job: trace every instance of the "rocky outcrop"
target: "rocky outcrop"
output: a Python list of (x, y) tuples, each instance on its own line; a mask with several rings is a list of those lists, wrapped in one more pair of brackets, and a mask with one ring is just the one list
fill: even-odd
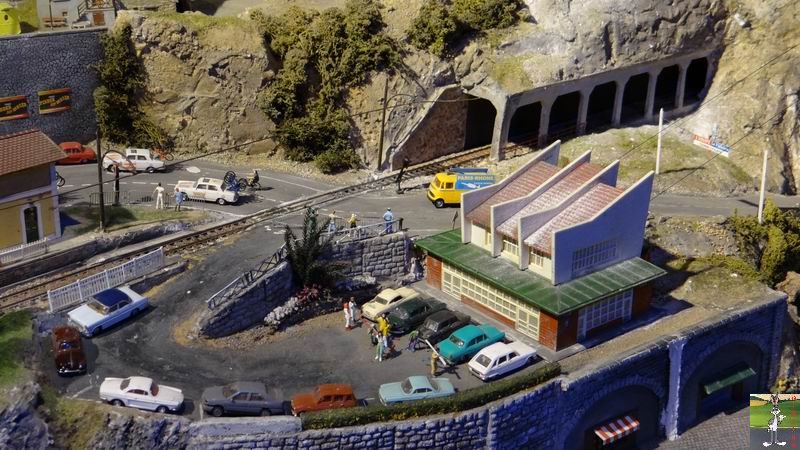
[(157, 415), (134, 416), (112, 412), (107, 415), (103, 428), (103, 432), (95, 434), (86, 448), (99, 449), (180, 449), (187, 448), (188, 431), (190, 423), (189, 419), (167, 416)]
[[(223, 20), (211, 19), (198, 13), (175, 16), (148, 15), (123, 11), (117, 23), (131, 22), (134, 43), (142, 59), (148, 78), (146, 111), (174, 137), (179, 148), (186, 149), (216, 150), (221, 147), (268, 137), (274, 126), (258, 108), (258, 95), (274, 65), (254, 24), (246, 20), (230, 18)], [(274, 142), (265, 141), (249, 147), (248, 151), (262, 151), (274, 148)]]
[(34, 450), (51, 448), (53, 441), (46, 423), (37, 415), (36, 410), (40, 389), (37, 383), (29, 383), (14, 387), (2, 392), (5, 397), (2, 402), (0, 410), (0, 448), (13, 449), (29, 449)]

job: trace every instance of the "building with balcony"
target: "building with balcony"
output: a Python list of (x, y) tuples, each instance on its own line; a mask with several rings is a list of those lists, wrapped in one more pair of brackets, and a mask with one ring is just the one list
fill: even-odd
[(43, 29), (54, 29), (62, 27), (71, 28), (85, 28), (90, 27), (113, 26), (116, 16), (116, 7), (115, 0), (37, 0), (37, 7), (40, 23)]
[(653, 181), (652, 172), (625, 189), (617, 186), (619, 160), (603, 168), (591, 162), (591, 150), (563, 167), (558, 166), (560, 142), (556, 142), (497, 184), (463, 194), (461, 204), (461, 228), (418, 240), (416, 245), (426, 253), (427, 283), (506, 324), (551, 350), (561, 350), (646, 311), (650, 308), (651, 282), (666, 272), (641, 258), (644, 231)]
[(65, 157), (64, 153), (52, 140), (39, 130), (29, 130), (22, 132), (0, 136), (0, 227), (3, 231), (0, 235), (0, 251), (8, 248), (40, 241), (45, 238), (51, 239), (60, 237), (61, 232), (55, 162)]

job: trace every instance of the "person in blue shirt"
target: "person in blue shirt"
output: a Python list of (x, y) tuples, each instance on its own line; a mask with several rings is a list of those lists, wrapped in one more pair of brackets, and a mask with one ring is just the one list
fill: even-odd
[(392, 231), (393, 213), (391, 212), (391, 208), (387, 208), (387, 209), (383, 216), (383, 219), (385, 223), (385, 228), (384, 233), (388, 234), (393, 232)]

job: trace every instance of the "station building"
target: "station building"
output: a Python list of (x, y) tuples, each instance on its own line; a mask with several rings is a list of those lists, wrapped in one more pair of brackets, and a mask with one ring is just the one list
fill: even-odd
[(590, 150), (562, 168), (558, 167), (560, 142), (556, 142), (499, 183), (463, 194), (461, 204), (461, 228), (421, 239), (415, 244), (426, 253), (427, 283), (510, 326), (544, 346), (555, 351), (568, 347), (606, 329), (646, 312), (650, 306), (653, 280), (666, 272), (641, 258), (643, 239), (654, 175), (650, 172), (625, 190), (617, 186), (619, 160), (605, 167), (590, 162)]

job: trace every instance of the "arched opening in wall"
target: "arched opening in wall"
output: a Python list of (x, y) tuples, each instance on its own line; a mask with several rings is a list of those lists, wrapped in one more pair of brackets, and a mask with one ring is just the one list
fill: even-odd
[(722, 412), (738, 410), (748, 404), (749, 393), (767, 392), (767, 377), (763, 369), (763, 351), (753, 342), (737, 341), (721, 347), (705, 358), (684, 383), (680, 394), (679, 413), (679, 432)]
[(677, 90), (680, 69), (678, 65), (673, 65), (662, 69), (657, 78), (655, 94), (654, 113), (658, 112), (662, 107), (666, 112), (675, 108), (675, 98)]
[(525, 105), (520, 107), (515, 111), (510, 123), (509, 132), (509, 141), (517, 143), (527, 143), (531, 142), (536, 144), (540, 130), (541, 111), (542, 107), (540, 102)]
[[(563, 448), (571, 450), (618, 449), (641, 448), (660, 439), (662, 432), (660, 428), (660, 412), (663, 408), (663, 401), (649, 388), (639, 385), (634, 385), (610, 392), (588, 407), (576, 425), (567, 435)], [(624, 430), (629, 432), (623, 435)]]
[(577, 91), (559, 96), (552, 105), (550, 113), (548, 131), (548, 141), (551, 142), (568, 137), (574, 136), (577, 131), (578, 114), (580, 102), (580, 92)]
[(645, 73), (633, 76), (626, 83), (623, 93), (623, 98), (621, 116), (621, 122), (625, 123), (639, 120), (645, 116), (646, 101), (647, 97), (649, 78), (649, 74)]
[(690, 104), (700, 101), (702, 94), (706, 87), (708, 72), (708, 61), (706, 57), (693, 60), (687, 69), (684, 94), (684, 104)]
[(608, 82), (595, 87), (590, 94), (587, 113), (586, 132), (597, 132), (608, 128), (612, 125), (613, 117), (613, 109), (616, 92), (616, 82)]
[(494, 106), (489, 100), (483, 99), (478, 99), (472, 96), (468, 96), (469, 99), (467, 111), (464, 150), (468, 149), (475, 148), (491, 144), (495, 119), (497, 112)]

